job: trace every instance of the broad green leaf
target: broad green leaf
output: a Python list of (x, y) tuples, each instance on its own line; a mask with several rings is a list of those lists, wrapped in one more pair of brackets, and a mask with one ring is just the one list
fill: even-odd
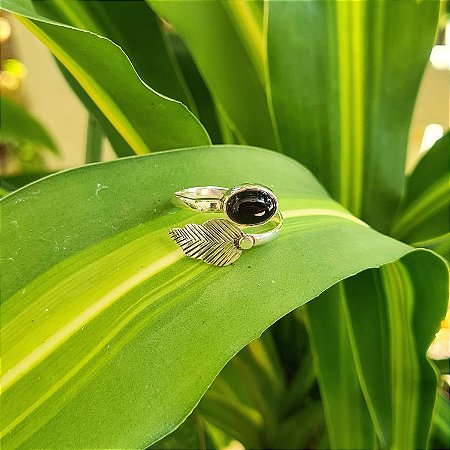
[[(190, 414), (209, 385), (230, 358), (282, 316), (315, 297), (339, 281), (368, 268), (375, 268), (411, 253), (420, 263), (423, 252), (382, 235), (349, 214), (330, 198), (304, 167), (282, 155), (255, 148), (225, 146), (179, 150), (91, 165), (49, 176), (2, 199), (2, 324), (3, 448), (97, 448), (144, 448), (172, 431)], [(270, 186), (277, 193), (286, 223), (278, 240), (247, 252), (232, 266), (220, 269), (186, 257), (168, 236), (169, 228), (189, 222), (202, 222), (209, 216), (175, 209), (168, 201), (173, 192), (183, 187), (213, 184), (231, 186), (251, 180)], [(426, 304), (430, 316), (445, 311), (447, 300), (439, 294), (447, 285), (441, 259), (421, 267), (420, 278), (424, 288), (433, 276), (438, 287), (429, 293)], [(438, 320), (422, 323), (413, 336), (416, 342), (425, 342), (438, 326)], [(425, 355), (419, 355), (419, 367), (426, 363)]]
[(20, 106), (13, 100), (3, 95), (0, 100), (1, 112), (1, 117), (0, 140), (4, 143), (11, 143), (15, 144), (27, 142), (40, 147), (45, 148), (57, 154), (59, 153), (57, 146), (47, 131), (40, 122), (27, 111)]
[(273, 447), (274, 436), (278, 431), (280, 426), (279, 416), (280, 400), (285, 390), (284, 378), (271, 332), (267, 330), (260, 338), (252, 342), (229, 362), (209, 389), (199, 406), (199, 410), (208, 421), (224, 431), (240, 442), (247, 448)]
[[(47, 18), (88, 30), (109, 38), (123, 49), (144, 81), (158, 92), (180, 101), (190, 107), (191, 111), (197, 114), (201, 122), (206, 128), (214, 143), (221, 143), (217, 122), (215, 108), (210, 95), (200, 75), (180, 39), (173, 35), (161, 32), (157, 18), (148, 5), (143, 0), (135, 1), (64, 1), (46, 0), (33, 3), (39, 12)], [(73, 77), (61, 66), (66, 79), (85, 105), (95, 116), (105, 130), (114, 149), (119, 156), (125, 156), (133, 154), (126, 143)], [(194, 104), (189, 91), (192, 91), (196, 104)], [(183, 86), (188, 84), (188, 90)]]
[(271, 98), (282, 150), (310, 168), (332, 195), (355, 214), (380, 231), (388, 232), (403, 189), (406, 148), (410, 121), (419, 84), (435, 35), (440, 2), (429, 0), (419, 2), (402, 0), (398, 1), (268, 1), (267, 48)]
[[(445, 296), (448, 290), (440, 281), (448, 276), (446, 266), (432, 266), (437, 262), (431, 253), (424, 252), (413, 258), (409, 255), (402, 260), (385, 266), (381, 271), (367, 271), (359, 277), (345, 282), (347, 294), (345, 298), (351, 337), (355, 352), (358, 370), (365, 395), (375, 423), (379, 430), (380, 439), (387, 448), (426, 448), (435, 393), (432, 383), (436, 378), (435, 372), (423, 357), (426, 353), (430, 341), (434, 335), (433, 330), (427, 335), (425, 330), (438, 318), (446, 313), (426, 306), (431, 291)], [(434, 278), (425, 281), (421, 267), (428, 266), (435, 274)], [(362, 291), (367, 302), (363, 305), (360, 301)], [(419, 335), (423, 338), (414, 342), (413, 336)], [(378, 351), (373, 354), (373, 350), (378, 343)]]
[(264, 83), (264, 44), (261, 21), (248, 2), (240, 0), (231, 2), (205, 1), (198, 0), (186, 2), (172, 1), (159, 1), (147, 0), (157, 13), (170, 22), (181, 37), (192, 54), (200, 72), (204, 78), (216, 103), (226, 118), (229, 126), (242, 143), (262, 146), (273, 149), (278, 148), (267, 104)]
[(407, 178), (406, 183), (405, 195), (398, 213), (393, 224), (392, 233), (395, 237), (417, 246), (425, 246), (433, 249), (448, 257), (450, 247), (449, 218), (448, 212), (450, 199), (449, 176), (449, 164), (450, 134), (446, 134), (443, 138), (437, 141), (433, 147), (421, 158), (411, 175)]
[[(130, 59), (135, 69), (144, 82), (160, 93), (181, 102), (190, 107), (191, 111), (195, 112), (196, 108), (177, 66), (176, 62), (155, 15), (144, 1), (76, 1), (47, 0), (33, 2), (37, 12), (49, 19), (90, 31), (108, 38), (121, 47)], [(118, 156), (128, 156), (134, 154), (133, 150), (90, 97), (83, 88), (63, 65), (59, 64), (61, 70), (67, 81), (86, 107), (102, 126), (114, 150)]]
[(313, 354), (325, 412), (331, 449), (366, 449), (377, 448), (377, 439), (357, 375), (349, 335), (347, 330), (345, 310), (343, 306), (345, 295), (342, 282), (325, 292), (315, 301), (311, 302), (307, 305), (308, 319)]
[(168, 36), (176, 58), (179, 64), (181, 71), (190, 91), (195, 99), (199, 119), (208, 132), (213, 144), (233, 143), (227, 141), (223, 138), (219, 124), (218, 112), (211, 95), (192, 58), (183, 42), (174, 32), (169, 32)]
[(123, 50), (111, 41), (93, 33), (50, 21), (36, 14), (29, 2), (16, 0), (3, 0), (2, 8), (18, 15), (19, 19), (44, 43), (68, 70), (136, 154), (141, 154), (153, 151), (170, 149), (185, 146), (205, 145), (210, 142), (207, 133), (195, 117), (185, 106), (158, 93), (141, 81)]
[(446, 398), (443, 396), (446, 394), (438, 394), (436, 399), (436, 403), (433, 418), (433, 435), (432, 444), (431, 448), (441, 449), (447, 446), (450, 439), (450, 401), (447, 394)]
[(58, 66), (62, 74), (74, 92), (82, 102), (89, 112), (97, 121), (101, 126), (105, 133), (115, 153), (118, 157), (131, 156), (135, 154), (132, 148), (121, 135), (118, 130), (114, 127), (101, 110), (89, 96), (83, 88), (65, 67), (57, 59), (56, 61)]
[(135, 69), (144, 82), (159, 93), (179, 101), (189, 107), (192, 112), (196, 111), (192, 98), (181, 75), (175, 59), (160, 28), (159, 20), (144, 0), (115, 1), (107, 0), (91, 0), (87, 1), (79, 0), (33, 0), (33, 6), (40, 15), (54, 21), (92, 32), (109, 39), (119, 46), (129, 58)]
[[(342, 371), (350, 365), (344, 361), (355, 360), (358, 377), (382, 448), (426, 448), (434, 402), (436, 373), (423, 357), (434, 334), (425, 332), (431, 323), (435, 323), (446, 313), (426, 306), (431, 291), (445, 297), (448, 288), (440, 282), (447, 277), (447, 269), (430, 253), (423, 252), (419, 255), (408, 255), (400, 261), (386, 265), (379, 271), (366, 271), (340, 285), (336, 290), (342, 305), (341, 309), (331, 296), (331, 289), (323, 295), (327, 301), (310, 303), (308, 309), (321, 378), (323, 382), (322, 390), (329, 417), (330, 439), (334, 448), (368, 448), (374, 446), (374, 441), (357, 441), (358, 437), (363, 438), (366, 427), (356, 425), (357, 421), (364, 418), (363, 408), (357, 409), (355, 401), (350, 400), (351, 395), (361, 394), (358, 383), (351, 389), (352, 383), (346, 382)], [(341, 324), (342, 334), (348, 342), (344, 346), (338, 336), (332, 336), (334, 328), (330, 326), (335, 317)], [(428, 265), (436, 276), (426, 281), (420, 269)], [(342, 350), (351, 346), (354, 350), (346, 356)], [(330, 355), (337, 341), (339, 350)], [(423, 338), (415, 342), (413, 336), (419, 336)], [(339, 384), (340, 379), (345, 381), (343, 386)], [(347, 374), (351, 378), (354, 369)], [(332, 370), (333, 365), (341, 370)], [(347, 332), (345, 322), (350, 326)]]

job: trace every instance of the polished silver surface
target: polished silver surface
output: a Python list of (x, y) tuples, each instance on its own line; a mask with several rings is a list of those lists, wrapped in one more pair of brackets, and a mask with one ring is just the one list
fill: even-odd
[[(188, 224), (181, 228), (173, 228), (169, 232), (172, 238), (183, 250), (188, 257), (200, 259), (209, 264), (220, 266), (226, 266), (236, 261), (244, 250), (270, 242), (278, 236), (283, 224), (282, 214), (278, 209), (278, 201), (274, 193), (267, 186), (251, 183), (246, 183), (230, 189), (222, 187), (210, 186), (188, 188), (175, 192), (172, 201), (174, 205), (200, 212), (215, 213), (222, 213), (228, 218), (212, 219), (201, 224)], [(270, 196), (270, 202), (275, 211), (267, 220), (262, 219), (258, 224), (238, 223), (227, 214), (227, 203), (236, 195), (245, 195), (249, 191), (251, 196), (254, 191), (261, 192)], [(246, 229), (273, 223), (273, 227), (265, 231), (256, 233), (248, 233)], [(246, 228), (245, 232), (240, 228)]]
[(188, 188), (175, 192), (171, 202), (176, 206), (195, 210), (199, 212), (223, 212), (223, 199), (228, 189), (214, 186), (206, 186), (204, 187)]
[(274, 227), (267, 231), (259, 233), (252, 233), (251, 235), (254, 240), (254, 246), (259, 246), (267, 243), (275, 239), (278, 235), (283, 225), (283, 218), (281, 212), (277, 211), (274, 216), (269, 222), (273, 222), (275, 225)]
[(183, 250), (185, 254), (189, 257), (202, 260), (206, 263), (218, 266), (225, 266), (230, 264), (237, 260), (243, 251), (239, 246), (240, 242), (245, 239), (244, 234), (239, 228), (227, 219), (211, 219), (202, 224), (188, 224), (181, 228), (172, 228), (169, 233), (174, 240)]

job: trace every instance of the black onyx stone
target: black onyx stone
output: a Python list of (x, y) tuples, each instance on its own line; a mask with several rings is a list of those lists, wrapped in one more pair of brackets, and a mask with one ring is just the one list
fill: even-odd
[(249, 189), (232, 194), (228, 199), (226, 203), (226, 214), (230, 219), (239, 224), (246, 225), (244, 224), (253, 225), (260, 224), (266, 222), (275, 214), (277, 207), (277, 203), (275, 197), (266, 191), (255, 189)]

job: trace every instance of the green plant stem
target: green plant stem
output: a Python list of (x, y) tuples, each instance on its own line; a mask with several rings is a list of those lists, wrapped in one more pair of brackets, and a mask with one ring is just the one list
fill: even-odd
[(102, 151), (102, 142), (104, 134), (102, 128), (94, 117), (90, 114), (88, 119), (87, 134), (86, 142), (85, 161), (86, 163), (90, 163), (97, 162), (101, 161)]

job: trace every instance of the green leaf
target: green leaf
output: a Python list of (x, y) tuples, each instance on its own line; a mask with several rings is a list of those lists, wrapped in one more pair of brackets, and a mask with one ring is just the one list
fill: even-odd
[(402, 1), (302, 1), (292, 2), (276, 1), (268, 2), (267, 52), (271, 99), (283, 152), (294, 157), (311, 169), (333, 196), (352, 212), (378, 230), (387, 232), (399, 203), (404, 181), (404, 169), (409, 125), (420, 80), (434, 41), (439, 10), (439, 2), (428, 0), (418, 2)]
[[(34, 1), (33, 5), (41, 15), (49, 19), (95, 33), (108, 38), (121, 47), (130, 59), (135, 69), (144, 82), (160, 93), (179, 101), (190, 107), (191, 111), (195, 112), (196, 108), (182, 77), (179, 73), (178, 66), (165, 37), (161, 30), (156, 16), (144, 1), (76, 1), (46, 0), (44, 1)], [(69, 84), (86, 107), (101, 125), (117, 155), (122, 157), (134, 154), (133, 150), (121, 136), (116, 129), (92, 100), (83, 88), (63, 65), (59, 64), (60, 69)]]
[(14, 175), (7, 176), (3, 176), (1, 180), (1, 184), (5, 189), (8, 193), (40, 179), (46, 176), (53, 174), (55, 172), (42, 171), (40, 172), (25, 172)]
[(311, 302), (307, 305), (307, 314), (314, 359), (320, 387), (326, 417), (331, 448), (336, 449), (364, 449), (377, 448), (375, 432), (360, 385), (357, 375), (349, 335), (346, 324), (346, 315), (343, 306), (345, 295), (343, 284), (341, 283), (323, 293), (317, 301)]
[[(423, 250), (417, 250), (376, 232), (349, 214), (330, 198), (304, 167), (282, 155), (255, 148), (224, 146), (180, 150), (95, 164), (53, 175), (11, 194), (2, 200), (2, 361), (3, 373), (2, 448), (59, 448), (63, 447), (142, 448), (170, 433), (189, 415), (209, 385), (230, 358), (282, 316), (315, 297), (335, 283), (368, 268), (379, 267), (412, 252), (410, 258), (422, 263)], [(167, 235), (170, 227), (207, 220), (211, 215), (178, 210), (169, 204), (171, 193), (183, 187), (213, 184), (229, 186), (252, 180), (271, 186), (279, 197), (286, 224), (275, 242), (246, 251), (234, 265), (220, 269), (186, 257)], [(424, 290), (433, 276), (438, 289), (431, 290), (421, 308), (430, 308), (427, 321), (415, 326), (412, 339), (423, 346), (439, 324), (430, 318), (446, 310), (447, 296), (439, 295), (447, 283), (442, 260), (421, 266), (420, 281)], [(425, 354), (419, 354), (419, 368), (426, 364)], [(424, 389), (432, 389), (436, 383), (426, 379)]]
[[(242, 1), (225, 2), (211, 1), (191, 1), (187, 2), (169, 1), (164, 2), (148, 0), (153, 9), (160, 15), (169, 21), (182, 38), (189, 49), (218, 106), (226, 118), (229, 126), (242, 143), (262, 146), (273, 149), (277, 148), (276, 139), (271, 121), (265, 93), (264, 70), (264, 44), (261, 21), (248, 2)], [(243, 39), (243, 29), (247, 30), (246, 39)]]
[(105, 133), (115, 153), (118, 157), (131, 156), (135, 154), (133, 150), (115, 127), (114, 127), (101, 110), (89, 96), (83, 88), (65, 67), (57, 59), (56, 62), (62, 74), (72, 89), (90, 113), (98, 122)]
[(38, 120), (14, 101), (6, 96), (2, 96), (0, 100), (1, 110), (1, 120), (0, 139), (3, 143), (7, 142), (12, 143), (28, 142), (48, 149), (58, 155), (59, 150), (48, 132)]
[(210, 447), (206, 447), (206, 434), (204, 421), (197, 410), (194, 410), (192, 414), (173, 432), (147, 449), (163, 450), (180, 449), (187, 450), (191, 449), (196, 450), (203, 450)]
[(88, 1), (76, 0), (67, 1), (63, 0), (33, 0), (33, 6), (40, 15), (54, 21), (92, 32), (109, 39), (119, 46), (129, 58), (135, 69), (144, 82), (159, 93), (179, 101), (190, 108), (194, 113), (196, 109), (191, 96), (180, 73), (178, 66), (164, 35), (161, 31), (158, 18), (143, 0), (120, 1), (102, 0), (92, 0)]
[(447, 446), (450, 439), (450, 402), (447, 393), (447, 398), (444, 398), (443, 394), (438, 394), (436, 399), (436, 403), (434, 412), (433, 417), (433, 439), (431, 448), (441, 449)]
[(417, 246), (425, 246), (437, 251), (448, 258), (450, 247), (449, 218), (448, 211), (450, 198), (449, 193), (449, 160), (450, 136), (448, 132), (444, 137), (437, 141), (433, 147), (421, 158), (411, 174), (406, 181), (405, 195), (394, 222), (392, 233), (395, 237)]
[(142, 82), (124, 52), (113, 42), (96, 34), (53, 22), (37, 15), (28, 3), (15, 0), (5, 0), (2, 4), (3, 9), (19, 15), (19, 19), (44, 43), (70, 72), (135, 153), (142, 154), (151, 151), (163, 150), (186, 146), (204, 145), (210, 142), (207, 133), (195, 117), (184, 105), (161, 95)]
[[(388, 231), (399, 202), (403, 186), (406, 146), (409, 123), (418, 86), (434, 38), (439, 6), (436, 2), (274, 2), (268, 2), (268, 51), (269, 93), (283, 151), (307, 165), (342, 203), (377, 229)], [(370, 376), (370, 357), (387, 328), (387, 312), (378, 325), (381, 329), (365, 347), (366, 353), (358, 352), (357, 345), (366, 340), (361, 323), (375, 330), (377, 325), (362, 314), (350, 318), (349, 305), (365, 305), (367, 298), (371, 298), (371, 307), (396, 313), (383, 304), (389, 301), (382, 295), (373, 295), (362, 282), (359, 290), (353, 289), (350, 295), (343, 286), (335, 296), (342, 304), (329, 300), (330, 308), (321, 301), (308, 305), (311, 327), (311, 338), (315, 342), (316, 360), (328, 423), (331, 445), (336, 448), (369, 448), (377, 445), (374, 429), (382, 446), (398, 445), (408, 449), (412, 441), (420, 447), (426, 443), (431, 406), (425, 401), (432, 395), (425, 388), (420, 395), (412, 395), (417, 404), (397, 399), (390, 404), (389, 396), (414, 392), (414, 386), (398, 387), (398, 382), (383, 388), (381, 376)], [(429, 371), (414, 366), (412, 358), (405, 362), (393, 359), (389, 366), (400, 373), (409, 368), (414, 380), (431, 380)], [(412, 323), (407, 323), (398, 333), (403, 333), (404, 344), (409, 353), (423, 359), (422, 346), (415, 347), (406, 336), (414, 334)], [(423, 426), (417, 424), (414, 414), (423, 414)], [(397, 301), (406, 309), (407, 297), (401, 295)], [(399, 422), (411, 433), (403, 438)], [(392, 341), (393, 348), (401, 348), (398, 339)], [(408, 286), (407, 279), (396, 284)], [(332, 297), (332, 292), (326, 292), (324, 298)], [(385, 389), (388, 400), (379, 392)], [(381, 354), (389, 360), (386, 350)], [(359, 330), (353, 336), (352, 327)], [(380, 375), (380, 369), (371, 372)]]
[[(365, 272), (359, 278), (346, 281), (348, 317), (360, 377), (374, 422), (381, 429), (380, 438), (387, 448), (425, 448), (427, 443), (435, 392), (432, 385), (436, 378), (435, 372), (423, 357), (436, 330), (428, 327), (446, 313), (426, 306), (430, 291), (445, 296), (448, 288), (439, 281), (448, 277), (446, 267), (442, 265), (434, 266), (436, 260), (431, 253), (424, 252), (413, 258), (409, 255), (401, 260), (383, 267), (380, 272), (372, 271)], [(435, 273), (435, 277), (426, 281), (422, 269), (425, 265)], [(359, 301), (362, 290), (367, 301), (364, 305)], [(413, 336), (419, 335), (423, 338), (414, 342)], [(378, 342), (378, 350), (374, 355), (373, 350)]]
[(218, 112), (211, 95), (192, 58), (183, 42), (174, 32), (168, 34), (171, 45), (189, 89), (195, 99), (199, 119), (208, 132), (213, 144), (218, 144), (229, 143), (223, 137), (219, 125)]
[[(440, 281), (448, 276), (446, 267), (438, 262), (431, 253), (425, 252), (419, 255), (408, 255), (394, 264), (388, 264), (379, 271), (366, 271), (340, 285), (336, 293), (342, 304), (341, 308), (332, 300), (332, 289), (323, 294), (329, 305), (322, 301), (309, 304), (308, 309), (322, 383), (322, 390), (328, 418), (330, 437), (333, 448), (370, 448), (373, 444), (363, 441), (367, 427), (355, 425), (364, 417), (364, 405), (358, 409), (352, 395), (361, 397), (360, 384), (382, 448), (426, 448), (434, 399), (436, 374), (423, 357), (434, 334), (424, 331), (432, 324), (442, 318), (445, 312), (426, 307), (430, 291), (445, 297), (447, 289)], [(420, 267), (428, 266), (435, 276), (426, 281)], [(339, 328), (348, 344), (332, 334)], [(348, 360), (356, 362), (356, 369), (349, 370)], [(422, 339), (415, 341), (413, 337), (420, 335)], [(350, 329), (346, 333), (346, 321)]]

